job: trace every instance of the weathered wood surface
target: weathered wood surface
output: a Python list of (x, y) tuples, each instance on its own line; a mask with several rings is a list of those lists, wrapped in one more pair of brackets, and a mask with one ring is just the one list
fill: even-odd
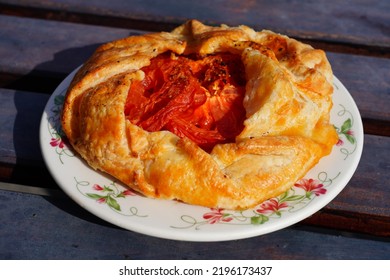
[[(327, 259), (390, 259), (390, 194), (389, 190), (390, 172), (390, 12), (390, 1), (317, 1), (313, 2), (291, 1), (210, 1), (154, 1), (144, 0), (130, 1), (72, 0), (50, 1), (26, 0), (22, 1), (0, 0), (0, 205), (0, 220), (0, 259), (42, 258), (113, 259)], [(362, 159), (355, 174), (342, 192), (323, 209), (296, 225), (274, 233), (239, 241), (198, 243), (162, 240), (127, 231), (108, 224), (88, 213), (65, 196), (51, 177), (43, 161), (39, 146), (39, 125), (43, 109), (51, 93), (68, 74), (85, 61), (99, 44), (122, 37), (153, 31), (170, 30), (190, 18), (197, 18), (209, 24), (225, 23), (230, 25), (245, 24), (258, 29), (270, 29), (305, 41), (326, 51), (335, 74), (348, 89), (358, 106), (364, 123), (365, 137)], [(104, 240), (100, 236), (112, 236)]]
[[(374, 233), (378, 235), (390, 235), (389, 227), (390, 223), (390, 192), (388, 192), (388, 185), (383, 183), (390, 181), (389, 164), (388, 160), (390, 156), (390, 137), (367, 135), (365, 139), (365, 146), (360, 165), (355, 175), (342, 193), (332, 202), (322, 210), (322, 215), (311, 219), (311, 224), (318, 223), (322, 225), (331, 223), (333, 226), (344, 229), (352, 229), (362, 232), (372, 232), (375, 227), (368, 228), (363, 223), (370, 223), (378, 227)], [(39, 124), (42, 113), (49, 96), (44, 94), (12, 90), (0, 89), (0, 124), (2, 128), (0, 136), (0, 179), (8, 182), (26, 184), (39, 187), (58, 188), (52, 180), (44, 165), (39, 149)], [(348, 213), (353, 219), (345, 220), (344, 213)], [(332, 216), (332, 221), (324, 219), (330, 215)], [(32, 173), (27, 171), (32, 169)], [(36, 169), (40, 170), (38, 174)]]
[[(0, 42), (1, 46), (0, 53), (0, 86), (18, 89), (51, 93), (63, 78), (86, 60), (100, 43), (140, 33), (140, 31), (75, 24), (5, 16), (0, 16)], [(390, 135), (390, 100), (389, 96), (390, 80), (390, 59), (374, 57), (328, 52), (328, 57), (332, 65), (335, 76), (339, 78), (350, 92), (358, 106), (362, 115), (366, 129), (371, 133), (381, 135)], [(381, 120), (385, 125), (378, 126), (372, 120)]]
[(352, 235), (329, 230), (321, 231), (317, 228), (298, 225), (270, 234), (252, 238), (234, 241), (201, 243), (164, 240), (120, 229), (105, 222), (90, 214), (66, 197), (56, 199), (34, 195), (3, 191), (0, 190), (0, 200), (2, 207), (0, 214), (0, 220), (4, 221), (0, 233), (0, 259), (150, 259), (255, 259), (384, 259), (388, 259), (389, 251), (385, 240), (378, 238), (374, 240), (362, 235)]
[(313, 2), (294, 0), (296, 1), (239, 1), (235, 0), (221, 1), (209, 1), (205, 0), (195, 1), (188, 0), (180, 1), (171, 0), (165, 1), (141, 0), (123, 1), (119, 0), (107, 1), (94, 0), (90, 1), (80, 1), (76, 0), (56, 1), (28, 0), (28, 1), (3, 0), (0, 7), (4, 13), (19, 15), (36, 16), (52, 19), (107, 25), (118, 27), (135, 28), (146, 30), (170, 30), (186, 20), (195, 18), (210, 24), (216, 24), (225, 23), (231, 25), (246, 24), (258, 29), (268, 29), (302, 39), (351, 44), (359, 46), (370, 46), (387, 50), (390, 46), (389, 30), (390, 14), (389, 16), (390, 5), (389, 1), (342, 1), (317, 1)]

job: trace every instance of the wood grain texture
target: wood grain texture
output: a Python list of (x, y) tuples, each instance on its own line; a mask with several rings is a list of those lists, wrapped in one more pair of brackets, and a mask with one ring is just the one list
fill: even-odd
[(65, 23), (35, 19), (22, 18), (0, 15), (0, 55), (2, 58), (0, 66), (0, 72), (5, 73), (24, 75), (30, 74), (33, 72), (50, 77), (67, 74), (84, 62), (100, 44), (110, 41), (139, 33), (139, 32), (123, 29), (112, 28)]
[[(71, 23), (57, 22), (4, 16), (0, 16), (0, 42), (0, 57), (0, 86), (22, 90), (41, 91), (51, 93), (63, 78), (86, 60), (101, 43), (131, 35), (139, 34), (139, 31), (95, 26), (80, 25)], [(364, 119), (378, 119), (386, 123), (390, 122), (390, 100), (389, 96), (390, 80), (390, 60), (385, 58), (372, 57), (339, 53), (326, 52), (331, 63), (335, 74), (347, 88), (355, 100)], [(378, 128), (371, 122), (367, 122), (368, 127), (372, 133), (383, 135), (390, 135), (390, 131), (382, 126)]]
[[(109, 1), (49, 0), (0, 0), (0, 209), (1, 228), (0, 233), (0, 259), (389, 259), (390, 215), (389, 169), (390, 141), (390, 2), (377, 0), (319, 1), (301, 1), (295, 0), (267, 1), (259, 0), (193, 1), (113, 0)], [(248, 25), (258, 30), (266, 28), (300, 39), (326, 51), (335, 74), (351, 93), (362, 115), (365, 133), (363, 154), (356, 172), (343, 191), (331, 202), (317, 213), (293, 226), (266, 235), (236, 241), (200, 243), (164, 240), (121, 229), (105, 222), (84, 210), (62, 192), (47, 170), (39, 148), (39, 125), (44, 107), (50, 95), (63, 79), (90, 56), (97, 46), (105, 42), (131, 35), (154, 31), (170, 30), (193, 17), (210, 24)]]
[[(119, 0), (105, 1), (94, 0), (85, 2), (76, 0), (56, 1), (28, 0), (29, 1), (2, 0), (2, 8), (3, 12), (23, 14), (23, 11), (34, 9), (46, 18), (79, 21), (85, 20), (93, 21), (92, 15), (96, 17), (95, 24), (101, 19), (107, 18), (111, 21), (104, 21), (105, 24), (130, 28), (139, 28), (143, 27), (156, 30), (169, 30), (189, 19), (195, 18), (210, 24), (216, 24), (225, 23), (231, 25), (246, 24), (258, 29), (269, 29), (303, 39), (319, 39), (331, 42), (344, 42), (349, 44), (372, 45), (388, 48), (390, 44), (389, 32), (390, 28), (390, 15), (386, 11), (390, 10), (390, 3), (386, 1), (371, 1), (367, 0), (353, 1), (288, 1), (239, 1), (235, 0), (221, 1), (208, 1), (204, 0), (196, 1), (187, 0), (181, 1), (169, 0), (163, 1), (143, 0), (123, 1)], [(126, 22), (120, 19), (128, 19), (128, 26)], [(33, 16), (31, 10), (29, 15)]]
[(2, 207), (0, 218), (6, 226), (0, 233), (0, 259), (150, 259), (243, 259), (259, 260), (264, 259), (388, 259), (389, 255), (388, 247), (384, 246), (385, 242), (380, 238), (368, 239), (363, 236), (299, 226), (295, 226), (265, 235), (246, 239), (221, 242), (189, 242), (166, 240), (147, 236), (115, 227), (99, 219), (77, 205), (67, 197), (52, 199), (28, 194), (4, 191), (0, 191), (0, 200)]

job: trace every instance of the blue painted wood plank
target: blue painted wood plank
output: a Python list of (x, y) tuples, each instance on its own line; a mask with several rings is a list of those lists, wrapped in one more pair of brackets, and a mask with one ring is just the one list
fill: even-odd
[(335, 232), (312, 231), (302, 226), (295, 226), (266, 235), (234, 241), (202, 243), (165, 240), (144, 235), (118, 228), (97, 218), (84, 210), (66, 197), (51, 198), (34, 195), (8, 191), (0, 191), (0, 259), (386, 259), (390, 258), (390, 243), (385, 239), (371, 239)]

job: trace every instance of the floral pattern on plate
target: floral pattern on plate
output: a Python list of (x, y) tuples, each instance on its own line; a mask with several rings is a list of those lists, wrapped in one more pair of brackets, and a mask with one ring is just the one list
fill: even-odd
[[(296, 183), (294, 185), (291, 189), (279, 196), (268, 200), (250, 210), (242, 211), (234, 211), (217, 208), (212, 208), (202, 216), (202, 219), (197, 219), (189, 215), (184, 215), (180, 217), (185, 226), (173, 226), (173, 228), (182, 229), (192, 228), (199, 230), (202, 225), (211, 224), (220, 224), (241, 225), (261, 225), (267, 222), (271, 219), (281, 218), (284, 213), (297, 211), (305, 207), (317, 196), (325, 195), (327, 191), (325, 184), (330, 185), (335, 178), (322, 181), (310, 178), (310, 179), (303, 178)], [(321, 174), (326, 176), (326, 174), (322, 173)]]
[(44, 158), (53, 176), (65, 192), (83, 207), (105, 220), (121, 227), (142, 233), (164, 238), (195, 241), (212, 241), (227, 240), (250, 237), (274, 231), (286, 227), (311, 215), (329, 203), (345, 186), (354, 173), (361, 156), (363, 143), (363, 130), (359, 112), (353, 100), (340, 81), (335, 78), (334, 105), (331, 114), (331, 120), (339, 136), (339, 141), (329, 156), (321, 160), (305, 177), (294, 184), (291, 189), (279, 196), (268, 200), (251, 209), (243, 211), (236, 211), (221, 209), (212, 209), (184, 204), (174, 201), (165, 201), (146, 198), (132, 191), (109, 176), (93, 170), (86, 165), (71, 149), (61, 129), (60, 116), (66, 90), (75, 72), (73, 72), (59, 86), (50, 98), (42, 117), (40, 134), (41, 146)]

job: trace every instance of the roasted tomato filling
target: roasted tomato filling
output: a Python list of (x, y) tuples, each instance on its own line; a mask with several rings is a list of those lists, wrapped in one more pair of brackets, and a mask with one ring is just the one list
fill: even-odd
[(220, 53), (200, 58), (195, 56), (177, 56), (171, 53), (164, 53), (151, 60), (151, 65), (142, 68), (146, 77), (141, 81), (132, 82), (125, 108), (125, 115), (131, 122), (150, 132), (168, 130), (181, 137), (187, 137), (196, 143), (203, 149), (209, 152), (218, 143), (234, 142), (236, 137), (242, 130), (245, 117), (245, 110), (243, 106), (243, 101), (246, 81), (244, 68), (240, 56), (228, 53)]

